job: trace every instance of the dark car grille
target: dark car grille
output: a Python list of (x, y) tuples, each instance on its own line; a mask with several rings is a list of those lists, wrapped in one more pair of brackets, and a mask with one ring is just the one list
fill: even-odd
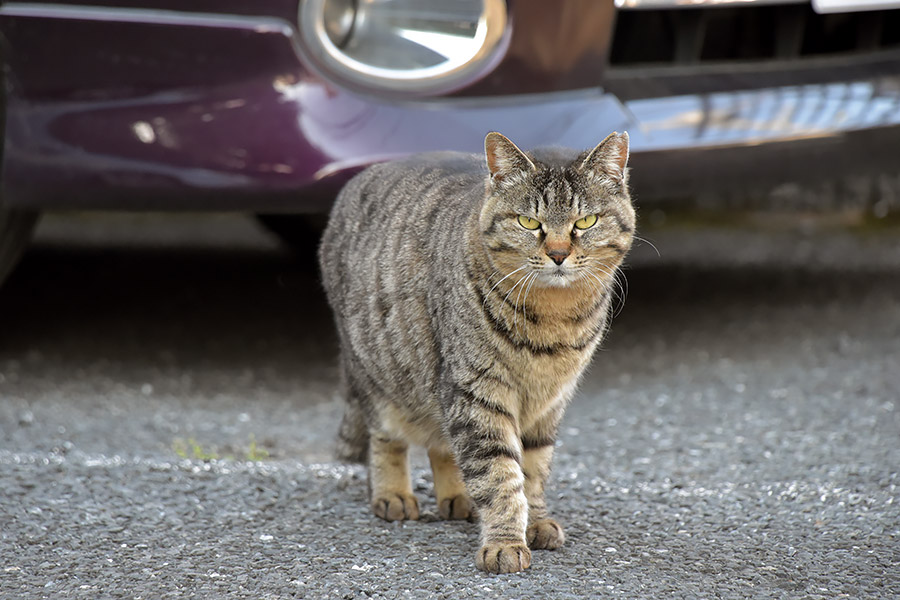
[(620, 11), (618, 16), (611, 54), (612, 66), (664, 65), (692, 65), (725, 61), (793, 60), (828, 55), (869, 52), (889, 48), (900, 48), (900, 10), (889, 10), (821, 15), (813, 11), (809, 4), (770, 6), (748, 6), (725, 8)]
[(900, 76), (900, 10), (890, 10), (822, 15), (815, 13), (808, 3), (724, 8), (620, 11), (603, 86), (623, 100), (667, 96), (839, 82)]

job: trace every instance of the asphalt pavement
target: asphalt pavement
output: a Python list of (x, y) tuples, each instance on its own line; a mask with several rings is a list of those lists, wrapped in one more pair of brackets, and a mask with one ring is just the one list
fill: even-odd
[(414, 455), (414, 483), (425, 513), (419, 522), (385, 523), (367, 510), (365, 470), (332, 460), (333, 437), (339, 420), (335, 336), (311, 256), (293, 256), (246, 217), (222, 215), (70, 215), (48, 217), (21, 266), (0, 292), (0, 599), (65, 598), (416, 598), (792, 598), (900, 598), (900, 228), (839, 226), (771, 216), (716, 228), (686, 221), (642, 233), (659, 249), (640, 242), (627, 268), (628, 297), (563, 423), (548, 494), (549, 508), (566, 529), (566, 545), (560, 550), (535, 552), (531, 569), (514, 575), (487, 575), (476, 571), (477, 524), (437, 521), (425, 457)]

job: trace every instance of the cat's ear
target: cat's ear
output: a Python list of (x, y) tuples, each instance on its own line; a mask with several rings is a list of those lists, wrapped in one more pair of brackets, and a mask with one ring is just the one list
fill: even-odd
[(592, 150), (581, 164), (581, 169), (609, 179), (619, 186), (625, 186), (627, 179), (627, 163), (629, 155), (629, 137), (627, 132), (619, 133), (614, 131)]
[(510, 140), (498, 132), (490, 132), (485, 139), (485, 154), (492, 181), (498, 183), (516, 174), (536, 170), (535, 164)]

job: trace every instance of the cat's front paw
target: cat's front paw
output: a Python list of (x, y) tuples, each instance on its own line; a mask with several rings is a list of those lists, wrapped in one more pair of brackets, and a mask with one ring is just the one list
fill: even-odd
[(476, 566), (481, 570), (492, 573), (510, 573), (522, 571), (530, 566), (531, 560), (531, 553), (526, 545), (518, 543), (495, 543), (482, 546), (476, 556)]
[(407, 520), (418, 520), (419, 516), (419, 510), (417, 498), (413, 495), (407, 493), (399, 492), (384, 494), (374, 497), (371, 504), (374, 514), (379, 517), (388, 521)]
[(551, 519), (543, 519), (534, 522), (527, 527), (526, 534), (526, 538), (528, 545), (531, 549), (556, 549), (562, 546), (565, 540), (565, 536), (561, 527), (557, 522)]
[(440, 517), (445, 520), (474, 520), (476, 516), (475, 507), (471, 500), (464, 493), (453, 497), (441, 499), (438, 508)]

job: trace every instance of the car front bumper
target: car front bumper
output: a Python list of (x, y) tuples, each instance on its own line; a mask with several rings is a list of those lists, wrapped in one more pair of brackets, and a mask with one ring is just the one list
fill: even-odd
[[(23, 208), (199, 209), (304, 212), (325, 210), (339, 185), (367, 164), (409, 154), (435, 150), (481, 152), (485, 133), (499, 130), (524, 148), (552, 145), (589, 149), (613, 130), (628, 130), (632, 141), (632, 182), (638, 198), (683, 197), (698, 193), (759, 188), (789, 181), (813, 181), (842, 173), (896, 172), (900, 144), (900, 60), (857, 80), (687, 94), (677, 90), (629, 100), (596, 86), (575, 91), (471, 97), (459, 96), (398, 100), (346, 90), (305, 66), (296, 49), (296, 30), (284, 19), (257, 17), (189, 22), (118, 22), (116, 30), (123, 41), (117, 53), (109, 52), (97, 59), (116, 73), (97, 72), (96, 64), (54, 53), (28, 55), (27, 70), (13, 59), (8, 98), (2, 205)], [(50, 19), (58, 34), (84, 39), (105, 30), (105, 21)], [(48, 33), (34, 22), (10, 25), (8, 14), (4, 28), (15, 49)], [(56, 86), (47, 69), (71, 73), (80, 88)], [(161, 52), (156, 37), (145, 35), (147, 26), (166, 33), (171, 47)], [(242, 61), (234, 64), (223, 50), (240, 44)]]

